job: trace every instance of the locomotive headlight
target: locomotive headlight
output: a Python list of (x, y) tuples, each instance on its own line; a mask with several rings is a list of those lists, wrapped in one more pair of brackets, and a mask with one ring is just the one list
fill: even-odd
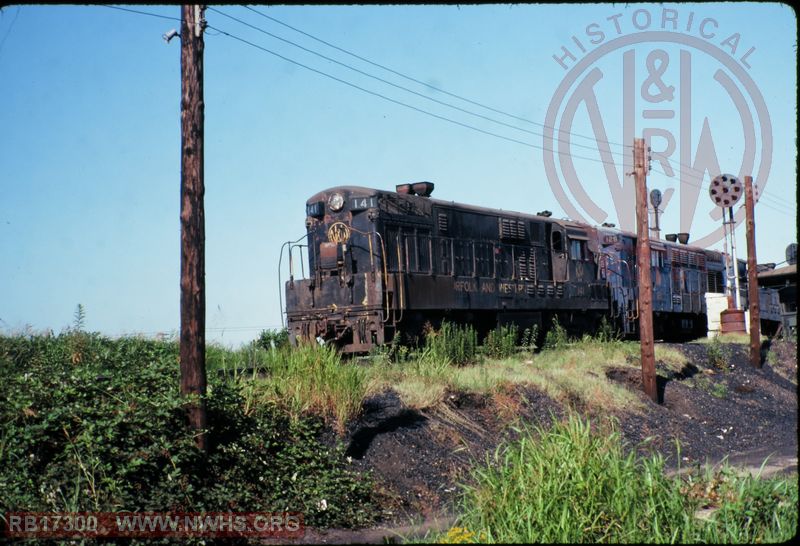
[(329, 197), (328, 202), (328, 206), (333, 212), (337, 212), (341, 210), (344, 204), (344, 197), (339, 193), (334, 193)]

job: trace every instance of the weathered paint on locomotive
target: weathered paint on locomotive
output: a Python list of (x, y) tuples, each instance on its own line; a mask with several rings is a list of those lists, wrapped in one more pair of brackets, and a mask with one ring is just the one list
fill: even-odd
[(321, 338), (335, 342), (347, 351), (363, 351), (389, 340), (398, 329), (416, 330), (426, 321), (454, 315), (467, 320), (484, 320), (492, 323), (521, 320), (537, 323), (543, 320), (542, 314), (571, 311), (586, 315), (587, 321), (607, 311), (609, 298), (605, 281), (599, 277), (596, 258), (598, 246), (591, 228), (567, 221), (452, 203), (413, 195), (355, 187), (337, 187), (315, 194), (307, 203), (308, 252), (311, 278), (286, 283), (288, 328), (293, 341)]
[[(701, 248), (658, 240), (651, 242), (651, 274), (653, 291), (652, 295), (655, 333), (657, 338), (673, 335), (702, 335), (706, 328), (706, 307), (704, 294), (708, 291), (708, 279), (707, 258), (719, 254)], [(638, 289), (636, 285), (636, 238), (634, 234), (608, 228), (596, 228), (602, 254), (600, 260), (603, 267), (602, 275), (607, 279), (611, 287), (612, 303), (612, 317), (625, 334), (635, 335), (638, 330)]]
[[(638, 290), (636, 284), (635, 234), (604, 227), (598, 228), (548, 217), (485, 208), (431, 199), (432, 183), (421, 183), (424, 194), (393, 192), (353, 186), (330, 188), (311, 197), (305, 205), (310, 278), (286, 282), (287, 319), (291, 341), (322, 339), (349, 351), (362, 352), (392, 339), (398, 331), (418, 332), (426, 321), (435, 324), (445, 318), (469, 322), (485, 329), (500, 323), (542, 324), (555, 315), (577, 329), (591, 330), (602, 315), (610, 318), (624, 334), (636, 335), (638, 328)], [(653, 282), (653, 308), (656, 337), (703, 335), (707, 327), (705, 293), (725, 291), (725, 273), (722, 253), (666, 241), (651, 241), (651, 271)]]

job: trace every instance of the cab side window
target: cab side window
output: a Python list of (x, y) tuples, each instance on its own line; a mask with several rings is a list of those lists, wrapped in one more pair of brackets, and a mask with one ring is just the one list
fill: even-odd
[(582, 240), (570, 240), (570, 259), (575, 260), (585, 260), (587, 255), (586, 250), (586, 242)]
[(552, 247), (553, 251), (559, 253), (564, 252), (564, 246), (563, 235), (561, 231), (554, 230), (551, 237), (552, 241)]

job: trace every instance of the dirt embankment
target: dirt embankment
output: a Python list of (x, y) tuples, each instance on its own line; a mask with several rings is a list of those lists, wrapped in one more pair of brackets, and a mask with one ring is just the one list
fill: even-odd
[[(641, 374), (633, 368), (609, 369), (608, 377), (639, 394), (646, 410), (614, 413), (618, 429), (628, 445), (642, 452), (658, 451), (666, 457), (671, 468), (728, 458), (732, 462), (758, 468), (768, 455), (773, 462), (770, 472), (797, 471), (797, 343), (779, 341), (765, 346), (763, 368), (751, 367), (745, 345), (725, 344), (725, 365), (720, 367), (709, 352), (709, 345), (694, 343), (673, 346), (685, 353), (689, 363), (677, 374), (657, 364), (661, 404), (652, 403), (641, 390)], [(406, 408), (396, 393), (389, 390), (366, 400), (360, 418), (350, 426), (346, 440), (353, 467), (373, 473), (384, 501), (384, 526), (408, 525), (411, 520), (446, 527), (449, 514), (455, 513), (460, 485), (469, 481), (468, 469), (485, 459), (504, 440), (517, 434), (512, 424), (548, 426), (554, 417), (560, 419), (571, 409), (581, 412), (599, 426), (609, 426), (603, 415), (588, 415), (571, 400), (555, 400), (531, 386), (509, 386), (489, 395), (449, 392), (443, 404), (423, 411)], [(308, 538), (332, 543), (341, 540), (372, 541), (368, 535), (328, 532)], [(379, 542), (394, 532), (372, 529)], [(676, 441), (680, 443), (680, 454), (676, 453)], [(413, 527), (402, 528), (414, 535)]]
[[(672, 373), (658, 365), (659, 387), (663, 404), (654, 404), (641, 393), (641, 376), (634, 368), (610, 369), (608, 377), (639, 393), (646, 408), (644, 412), (620, 412), (615, 415), (622, 438), (641, 451), (655, 450), (665, 454), (671, 467), (684, 466), (706, 461), (719, 461), (724, 457), (759, 465), (768, 454), (785, 462), (779, 470), (790, 471), (797, 465), (797, 347), (793, 342), (775, 342), (765, 348), (763, 369), (750, 367), (746, 345), (726, 344), (727, 367), (719, 370), (710, 363), (707, 344), (674, 345), (688, 356), (689, 363), (681, 373)], [(553, 417), (560, 418), (575, 404), (570, 400), (554, 400), (531, 386), (518, 386), (487, 395), (449, 393), (444, 403), (427, 411), (406, 408), (396, 393), (387, 391), (366, 401), (361, 416), (348, 430), (348, 454), (356, 468), (372, 471), (386, 500), (384, 513), (387, 521), (407, 523), (409, 516), (422, 519), (451, 511), (461, 485), (468, 479), (467, 472), (476, 461), (482, 461), (505, 439), (516, 434), (513, 423), (548, 426)], [(603, 416), (586, 415), (598, 423)], [(676, 440), (680, 442), (680, 455), (676, 451)]]

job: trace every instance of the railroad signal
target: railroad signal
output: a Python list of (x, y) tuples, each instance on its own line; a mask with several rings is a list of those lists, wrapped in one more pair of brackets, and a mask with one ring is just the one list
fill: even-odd
[(659, 214), (660, 210), (659, 207), (662, 202), (662, 195), (661, 191), (657, 189), (653, 189), (649, 194), (650, 202), (653, 208), (654, 213), (655, 227), (650, 229), (654, 232), (655, 239), (660, 239), (660, 235)]
[(726, 208), (731, 207), (741, 198), (743, 191), (743, 187), (742, 183), (737, 177), (727, 174), (720, 174), (713, 179), (709, 188), (709, 194), (712, 201), (718, 206)]
[[(730, 270), (726, 267), (728, 273), (729, 307), (740, 310), (740, 291), (735, 238), (735, 222), (733, 212), (733, 206), (743, 195), (743, 186), (738, 177), (730, 174), (721, 174), (714, 177), (709, 188), (709, 196), (714, 204), (722, 208), (723, 228), (725, 243), (725, 252), (727, 256), (728, 242), (728, 232), (730, 232), (731, 264)], [(726, 221), (726, 211), (729, 218)]]

